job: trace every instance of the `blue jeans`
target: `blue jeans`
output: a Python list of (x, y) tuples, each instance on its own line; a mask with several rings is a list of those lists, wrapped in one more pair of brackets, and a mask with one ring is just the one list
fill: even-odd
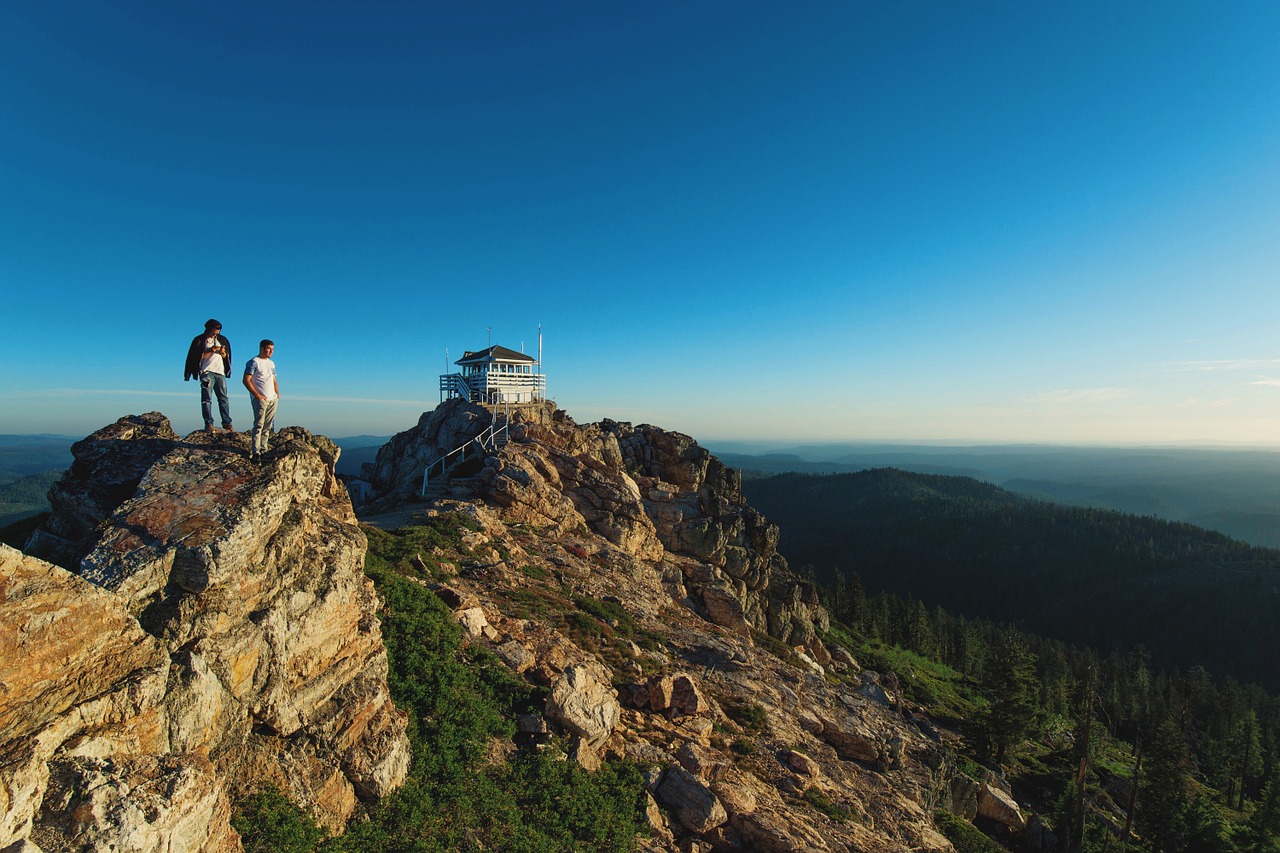
[(216, 396), (223, 427), (228, 430), (232, 428), (232, 419), (227, 390), (227, 377), (217, 373), (207, 371), (200, 374), (201, 400), (203, 420), (206, 426), (212, 426), (214, 422), (212, 402), (212, 396)]
[(278, 402), (278, 399), (263, 401), (255, 397), (251, 397), (254, 419), (251, 449), (251, 455), (259, 456), (268, 450), (270, 436), (274, 430), (274, 418)]

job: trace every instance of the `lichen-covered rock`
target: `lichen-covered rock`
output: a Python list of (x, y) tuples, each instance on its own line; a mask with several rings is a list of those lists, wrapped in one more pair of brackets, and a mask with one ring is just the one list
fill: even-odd
[(215, 768), (200, 755), (171, 755), (109, 760), (78, 758), (55, 762), (34, 837), (63, 839), (76, 849), (136, 851), (192, 851), (196, 853), (230, 853), (243, 850), (238, 834), (230, 827), (231, 804)]
[(666, 770), (657, 789), (657, 799), (669, 808), (680, 823), (689, 830), (698, 833), (708, 832), (728, 820), (728, 815), (722, 803), (709, 787), (692, 774), (680, 766), (672, 766)]
[(589, 666), (575, 665), (567, 668), (553, 684), (546, 705), (546, 717), (559, 723), (594, 748), (602, 745), (613, 731), (619, 720), (620, 708), (616, 695), (607, 682), (602, 683)]

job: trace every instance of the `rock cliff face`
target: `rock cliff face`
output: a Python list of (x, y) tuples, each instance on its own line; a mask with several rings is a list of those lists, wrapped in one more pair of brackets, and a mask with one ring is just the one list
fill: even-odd
[(247, 436), (221, 432), (176, 436), (163, 416), (156, 413), (122, 419), (73, 446), (75, 463), (50, 494), (54, 513), (22, 552), (0, 550), (0, 624), (17, 627), (0, 634), (0, 849), (24, 839), (46, 850), (239, 850), (239, 838), (229, 825), (230, 799), (269, 783), (278, 787), (332, 831), (340, 831), (361, 800), (378, 800), (402, 783), (410, 761), (404, 717), (390, 702), (374, 592), (362, 571), (366, 542), (332, 468), (339, 452), (329, 440), (296, 428), (282, 430), (263, 464), (249, 462)]
[[(648, 766), (650, 837), (640, 846), (652, 851), (950, 851), (951, 845), (932, 824), (935, 808), (966, 811), (968, 786), (939, 730), (901, 701), (893, 676), (863, 670), (845, 649), (827, 647), (820, 637), (830, 626), (812, 588), (794, 576), (776, 550), (778, 529), (741, 500), (738, 477), (687, 436), (653, 427), (611, 422), (579, 425), (549, 403), (513, 412), (509, 443), (486, 451), (443, 497), (416, 510), (447, 518), (452, 512), (471, 518), (463, 552), (433, 555), (456, 572), (437, 588), (473, 641), (490, 647), (512, 670), (549, 691), (543, 715), (517, 723), (523, 737), (544, 738), (549, 730), (567, 737), (570, 757), (590, 770), (603, 760), (627, 758)], [(422, 466), (483, 432), (491, 417), (480, 407), (450, 401), (386, 445), (368, 474), (389, 501), (420, 489)], [(574, 634), (582, 613), (530, 613), (530, 600), (544, 607), (594, 600), (599, 611), (618, 614), (599, 637)], [(413, 514), (383, 517), (394, 526)]]

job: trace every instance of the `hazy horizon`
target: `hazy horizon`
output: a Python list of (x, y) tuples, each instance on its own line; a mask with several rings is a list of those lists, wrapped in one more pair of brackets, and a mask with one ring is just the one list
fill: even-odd
[(657, 424), (704, 440), (862, 441), (1024, 444), (1280, 446), (1280, 355), (1273, 326), (1280, 311), (1280, 154), (1280, 4), (917, 5), (851, 3), (802, 8), (737, 3), (507, 6), (415, 4), (78, 4), (57, 0), (0, 9), (0, 87), (10, 120), (0, 140), (0, 278), (7, 286), (0, 326), (0, 432), (85, 434), (125, 414), (161, 409), (182, 432), (199, 426), (198, 386), (180, 380), (187, 343), (214, 317), (233, 343), (231, 390), (236, 426), (247, 428), (251, 412), (238, 375), (262, 338), (274, 339), (282, 398), (277, 421), (332, 435), (395, 433), (438, 402), (438, 376), (466, 350), (498, 344), (536, 354), (542, 349), (549, 396), (581, 422), (605, 418)]

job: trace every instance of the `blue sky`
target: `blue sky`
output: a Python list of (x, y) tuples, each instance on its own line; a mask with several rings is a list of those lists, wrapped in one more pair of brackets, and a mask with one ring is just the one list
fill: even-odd
[[(222, 321), (240, 368), (262, 336), (276, 340), (282, 399), (278, 420), (335, 436), (402, 431), (436, 402), (444, 356), (497, 343), (534, 352), (541, 323), (549, 395), (576, 418), (646, 421), (702, 438), (1277, 444), (1280, 435), (1280, 3), (584, 3), (385, 2), (51, 3), (0, 6), (0, 432), (85, 433), (126, 413), (163, 410), (181, 432), (199, 426), (198, 388), (180, 379), (185, 347), (210, 316)], [(239, 426), (250, 424), (247, 393), (232, 392)]]

